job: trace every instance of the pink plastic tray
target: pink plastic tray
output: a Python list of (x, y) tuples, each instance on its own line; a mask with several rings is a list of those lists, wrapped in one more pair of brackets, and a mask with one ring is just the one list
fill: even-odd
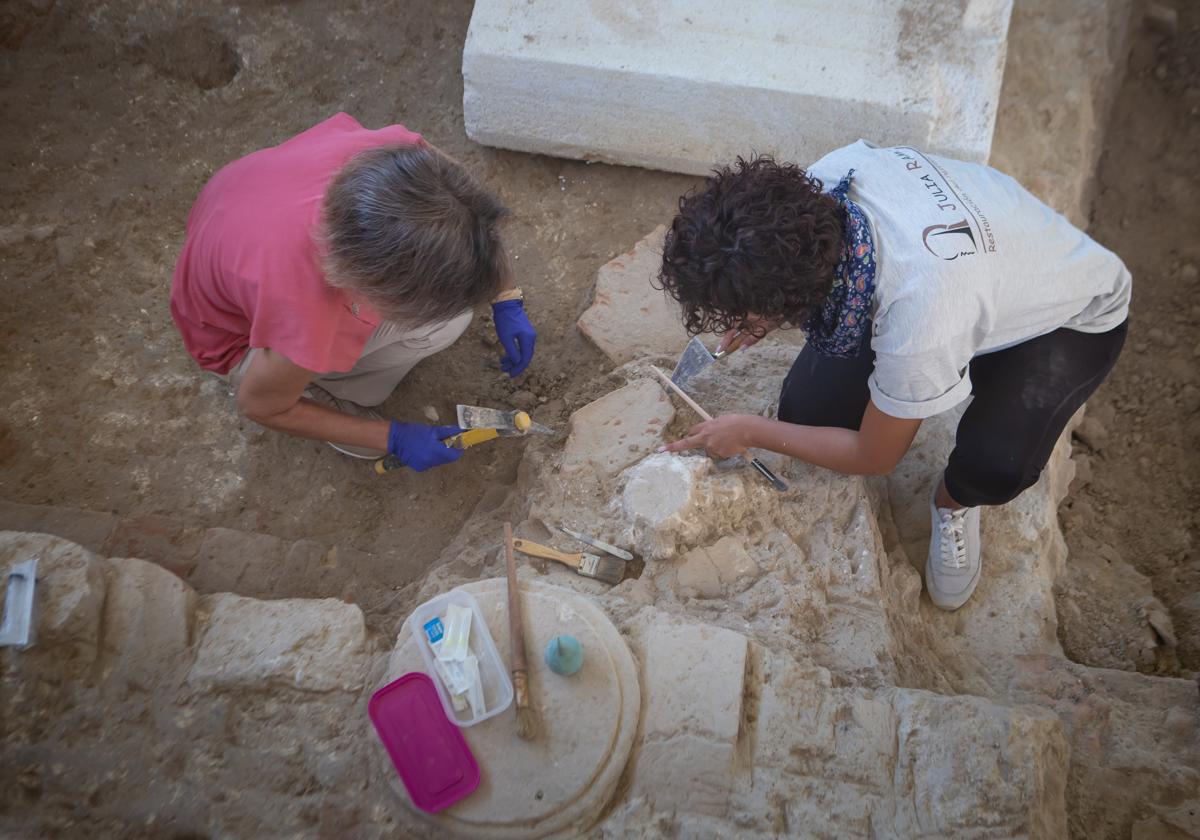
[(459, 727), (448, 719), (432, 680), (425, 673), (411, 672), (376, 691), (369, 702), (368, 710), (371, 720), (414, 804), (426, 812), (438, 812), (471, 794), (480, 784), (480, 770)]

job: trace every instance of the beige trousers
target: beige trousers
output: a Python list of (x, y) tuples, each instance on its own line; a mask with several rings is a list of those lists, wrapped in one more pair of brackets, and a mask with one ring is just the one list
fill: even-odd
[[(381, 322), (369, 339), (359, 359), (350, 372), (321, 374), (311, 381), (335, 397), (364, 406), (376, 406), (384, 402), (404, 377), (419, 361), (449, 347), (465, 332), (473, 317), (473, 312), (469, 309), (451, 319), (416, 329), (407, 329), (387, 321)], [(228, 374), (227, 379), (235, 393), (257, 350), (251, 348)]]

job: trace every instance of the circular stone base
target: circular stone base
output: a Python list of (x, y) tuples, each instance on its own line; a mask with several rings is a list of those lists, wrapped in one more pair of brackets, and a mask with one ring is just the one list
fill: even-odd
[[(440, 814), (425, 814), (414, 807), (381, 748), (376, 750), (375, 771), (385, 773), (405, 808), (396, 816), (410, 826), (417, 820), (450, 836), (489, 838), (529, 838), (555, 835), (576, 836), (593, 824), (610, 799), (629, 756), (641, 711), (637, 664), (610, 619), (584, 595), (536, 581), (520, 581), (532, 694), (539, 722), (539, 735), (529, 743), (517, 737), (514, 707), (479, 724), (461, 729), (482, 771), (482, 781), (477, 791)], [(506, 666), (510, 663), (506, 579), (496, 578), (464, 585), (477, 600)], [(583, 668), (570, 678), (556, 675), (545, 665), (541, 654), (549, 640), (561, 632), (575, 636), (584, 646)], [(387, 683), (410, 671), (425, 671), (406, 622), (391, 656)]]

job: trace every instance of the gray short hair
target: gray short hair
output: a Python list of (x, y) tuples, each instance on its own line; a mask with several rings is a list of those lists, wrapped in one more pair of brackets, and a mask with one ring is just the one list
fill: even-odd
[(508, 211), (459, 164), (427, 146), (376, 147), (356, 155), (335, 177), (325, 195), (324, 228), (326, 281), (331, 285), (355, 292), (387, 319), (412, 326), (448, 319), (496, 295), (509, 268), (497, 227)]

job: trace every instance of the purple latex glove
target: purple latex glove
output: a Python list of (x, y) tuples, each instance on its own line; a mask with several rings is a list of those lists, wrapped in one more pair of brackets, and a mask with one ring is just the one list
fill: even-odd
[(524, 372), (532, 360), (537, 333), (525, 313), (522, 300), (507, 300), (493, 304), (493, 310), (496, 333), (506, 354), (501, 360), (501, 369), (513, 379)]
[(432, 426), (421, 424), (392, 421), (389, 432), (388, 445), (388, 453), (396, 458), (404, 465), (418, 472), (455, 461), (462, 457), (463, 450), (447, 446), (443, 441), (463, 431), (458, 426)]

